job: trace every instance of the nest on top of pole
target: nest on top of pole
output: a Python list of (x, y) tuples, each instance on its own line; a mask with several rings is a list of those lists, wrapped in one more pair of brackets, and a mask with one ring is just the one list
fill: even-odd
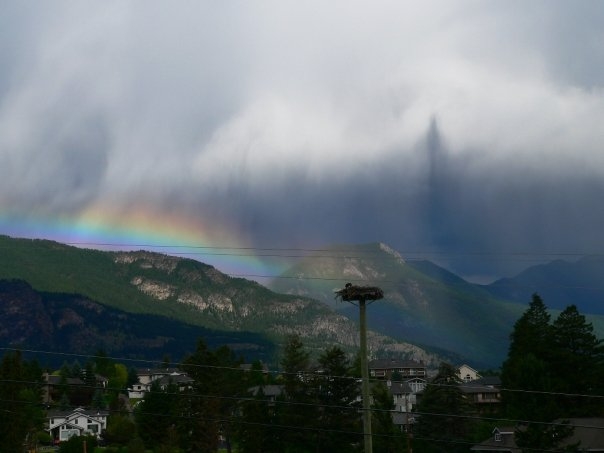
[(336, 297), (344, 301), (375, 301), (384, 297), (384, 293), (380, 288), (371, 286), (362, 286), (352, 285), (351, 283), (347, 283), (343, 289), (335, 291)]

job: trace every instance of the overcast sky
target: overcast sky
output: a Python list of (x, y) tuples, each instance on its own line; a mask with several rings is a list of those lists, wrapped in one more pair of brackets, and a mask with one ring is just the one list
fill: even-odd
[(604, 3), (598, 1), (283, 1), (0, 1), (0, 210), (16, 216), (77, 217), (94, 206), (110, 206), (115, 213), (139, 204), (156, 207), (157, 212), (186, 213), (216, 227), (226, 224), (249, 243), (261, 247), (317, 247), (336, 242), (384, 242), (403, 252), (439, 252), (438, 261), (467, 277), (482, 278), (511, 272), (525, 265), (526, 253), (555, 258), (560, 253), (603, 253), (604, 191)]

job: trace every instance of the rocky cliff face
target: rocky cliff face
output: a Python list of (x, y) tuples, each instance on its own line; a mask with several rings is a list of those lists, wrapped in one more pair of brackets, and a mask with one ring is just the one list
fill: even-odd
[[(210, 266), (177, 258), (145, 252), (119, 252), (113, 257), (116, 264), (124, 267), (123, 272), (131, 275), (130, 284), (144, 294), (155, 300), (184, 306), (210, 326), (219, 326), (238, 331), (246, 330), (263, 333), (279, 342), (289, 335), (296, 334), (312, 348), (323, 348), (329, 345), (340, 345), (350, 351), (358, 349), (359, 334), (357, 325), (341, 314), (312, 299), (296, 295), (286, 296), (274, 293), (253, 282), (228, 277)], [(412, 358), (437, 365), (441, 358), (427, 352), (421, 348), (402, 342), (397, 342), (374, 331), (368, 334), (369, 349), (374, 354)]]
[[(325, 304), (299, 294), (287, 295), (272, 291), (252, 281), (227, 276), (211, 266), (193, 260), (144, 251), (128, 252), (107, 252), (77, 248), (49, 241), (15, 239), (0, 235), (0, 279), (20, 279), (29, 283), (35, 292), (21, 298), (17, 308), (3, 301), (2, 310), (22, 310), (12, 324), (0, 324), (0, 330), (15, 343), (31, 343), (34, 330), (58, 348), (66, 344), (92, 348), (95, 343), (114, 350), (140, 344), (159, 345), (164, 348), (191, 350), (198, 337), (221, 338), (223, 343), (267, 350), (267, 342), (279, 346), (288, 334), (298, 334), (307, 346), (318, 351), (337, 344), (352, 354), (358, 350), (358, 327), (354, 322)], [(369, 348), (374, 357), (389, 356), (420, 359), (437, 364), (440, 358), (431, 359), (423, 349), (375, 332), (369, 332)], [(373, 274), (383, 271), (366, 266), (356, 258), (349, 257), (347, 276)], [(333, 299), (333, 290), (341, 288), (347, 280), (329, 281), (324, 293)], [(405, 265), (400, 255), (384, 246), (379, 250), (399, 265)], [(27, 312), (41, 320), (45, 316), (51, 316), (36, 326), (21, 324)], [(22, 326), (22, 337), (14, 326)], [(141, 329), (136, 336), (129, 336), (137, 329)]]

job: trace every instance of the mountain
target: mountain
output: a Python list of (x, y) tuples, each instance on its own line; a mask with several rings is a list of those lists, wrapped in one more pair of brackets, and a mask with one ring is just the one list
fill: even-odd
[(516, 302), (525, 302), (530, 300), (532, 294), (538, 293), (546, 303), (548, 307), (561, 310), (572, 304), (576, 305), (580, 312), (585, 313), (604, 315), (604, 256), (596, 255), (592, 256), (586, 256), (574, 262), (558, 260), (546, 264), (538, 265), (529, 268), (514, 277), (500, 279), (484, 287), (489, 293), (498, 298)]
[(260, 359), (266, 362), (274, 353), (274, 344), (258, 333), (216, 331), (155, 315), (133, 314), (110, 308), (80, 295), (36, 291), (23, 280), (0, 280), (0, 305), (2, 312), (0, 319), (0, 344), (12, 348), (55, 353), (40, 355), (44, 362), (60, 364), (65, 360), (64, 354), (95, 353), (102, 350), (108, 355), (131, 359), (153, 360), (167, 356), (174, 360), (180, 360), (187, 354), (193, 352), (197, 341), (201, 336), (208, 346), (215, 348), (226, 343), (233, 351), (251, 360)]
[[(22, 239), (0, 236), (0, 279), (26, 281), (35, 292), (30, 295), (34, 299), (40, 296), (42, 302), (48, 303), (58, 298), (64, 298), (66, 303), (75, 304), (82, 300), (95, 303), (106, 310), (113, 309), (130, 315), (133, 322), (162, 324), (163, 320), (182, 323), (176, 329), (190, 329), (184, 325), (219, 331), (261, 334), (258, 347), (266, 347), (266, 339), (279, 345), (287, 334), (298, 334), (309, 348), (323, 349), (328, 345), (339, 345), (350, 351), (358, 349), (358, 327), (344, 315), (336, 312), (322, 303), (306, 297), (278, 294), (254, 282), (239, 278), (231, 278), (211, 266), (193, 260), (144, 251), (126, 252), (110, 252), (78, 248), (51, 241)], [(420, 359), (437, 365), (442, 356), (428, 353), (417, 346), (397, 341), (375, 332), (368, 332), (369, 344), (374, 352), (400, 357)], [(14, 306), (1, 299), (3, 318)], [(140, 321), (133, 315), (151, 315), (158, 317)], [(91, 311), (79, 311), (80, 316), (86, 320)], [(96, 352), (90, 349), (79, 351), (83, 353)], [(53, 310), (49, 304), (44, 310)], [(166, 333), (167, 338), (177, 335)], [(46, 329), (51, 331), (52, 321)], [(38, 306), (38, 313), (45, 312)], [(80, 326), (89, 326), (86, 321)], [(85, 332), (90, 327), (81, 327)], [(92, 342), (86, 346), (92, 348)]]
[(384, 244), (333, 246), (307, 257), (296, 264), (269, 285), (274, 291), (316, 298), (332, 306), (353, 319), (357, 317), (357, 309), (349, 304), (338, 304), (334, 299), (334, 291), (341, 288), (345, 282), (361, 285), (378, 286), (384, 290), (385, 298), (373, 303), (367, 308), (367, 321), (370, 328), (401, 341), (409, 342), (429, 348), (440, 348), (459, 354), (478, 366), (499, 366), (507, 353), (509, 335), (514, 323), (526, 308), (526, 304), (503, 302), (479, 286), (470, 283), (443, 268), (426, 261), (408, 262), (398, 253)]

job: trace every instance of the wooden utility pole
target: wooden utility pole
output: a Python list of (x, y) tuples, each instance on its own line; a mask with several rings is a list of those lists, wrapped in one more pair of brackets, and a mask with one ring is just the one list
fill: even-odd
[(371, 413), (370, 403), (369, 376), (367, 358), (366, 312), (367, 301), (371, 302), (383, 298), (383, 292), (379, 287), (357, 286), (347, 283), (344, 289), (336, 291), (336, 296), (343, 301), (350, 302), (357, 302), (360, 310), (360, 351), (362, 382), (363, 423), (364, 433), (364, 453), (372, 453)]

